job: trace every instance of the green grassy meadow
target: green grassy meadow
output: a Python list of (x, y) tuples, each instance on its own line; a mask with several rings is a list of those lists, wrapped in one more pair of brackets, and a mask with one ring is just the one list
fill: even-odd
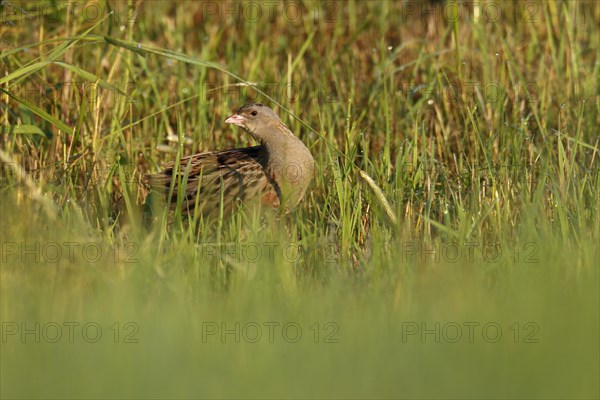
[[(74, 1), (0, 1), (0, 369), (0, 398), (566, 398), (600, 398), (600, 280), (600, 3), (593, 1), (483, 1), (479, 2), (355, 1), (346, 2)], [(140, 209), (148, 192), (139, 182), (142, 173), (157, 172), (162, 164), (196, 152), (254, 145), (249, 135), (222, 122), (247, 101), (269, 104), (308, 146), (319, 166), (303, 203), (289, 215), (236, 214), (229, 218), (190, 223), (180, 212), (165, 214), (159, 205), (150, 224)]]

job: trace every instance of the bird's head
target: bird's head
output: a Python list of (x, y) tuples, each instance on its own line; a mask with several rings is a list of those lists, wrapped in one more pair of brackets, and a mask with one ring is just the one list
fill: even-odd
[(251, 134), (259, 140), (264, 137), (266, 132), (272, 132), (274, 127), (275, 127), (281, 123), (281, 121), (276, 113), (269, 107), (259, 103), (250, 103), (243, 106), (234, 114), (225, 120), (225, 123), (235, 125), (243, 129)]

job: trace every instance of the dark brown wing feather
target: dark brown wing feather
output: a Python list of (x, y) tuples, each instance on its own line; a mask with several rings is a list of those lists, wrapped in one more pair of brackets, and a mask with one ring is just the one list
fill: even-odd
[[(273, 207), (279, 207), (280, 200), (277, 186), (271, 178), (267, 176), (264, 166), (267, 162), (264, 150), (261, 146), (250, 147), (223, 151), (202, 153), (183, 158), (177, 167), (174, 162), (166, 164), (164, 170), (159, 173), (145, 175), (145, 182), (152, 188), (167, 197), (173, 180), (174, 187), (170, 201), (170, 206), (173, 210), (180, 201), (183, 211), (191, 214), (197, 207), (204, 214), (214, 214), (219, 212), (222, 199), (225, 214), (230, 213), (236, 204), (243, 203), (261, 202)], [(183, 196), (179, 197), (179, 185), (186, 187)]]

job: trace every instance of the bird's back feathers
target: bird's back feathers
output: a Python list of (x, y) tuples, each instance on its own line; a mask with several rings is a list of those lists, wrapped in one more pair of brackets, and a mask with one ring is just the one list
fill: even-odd
[[(204, 214), (218, 213), (222, 200), (224, 212), (229, 213), (239, 203), (248, 203), (255, 200), (274, 208), (279, 207), (280, 202), (277, 184), (268, 176), (265, 168), (267, 161), (267, 157), (262, 146), (250, 147), (196, 154), (182, 159), (178, 165), (173, 162), (166, 164), (160, 173), (145, 175), (145, 182), (153, 189), (168, 197), (173, 183), (173, 191), (169, 202), (172, 209), (176, 208), (178, 199), (182, 199), (181, 203), (182, 211), (191, 215), (197, 207)], [(183, 192), (180, 195), (180, 185)]]

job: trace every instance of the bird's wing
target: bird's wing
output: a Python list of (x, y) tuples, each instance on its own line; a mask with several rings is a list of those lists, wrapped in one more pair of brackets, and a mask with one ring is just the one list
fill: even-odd
[(167, 196), (173, 183), (173, 192), (170, 200), (171, 208), (175, 208), (179, 201), (182, 205), (182, 211), (191, 212), (197, 207), (203, 213), (208, 214), (219, 211), (222, 201), (225, 214), (229, 212), (239, 202), (248, 203), (254, 200), (261, 201), (273, 207), (279, 207), (279, 196), (277, 188), (273, 181), (267, 175), (260, 161), (260, 146), (197, 154), (182, 159), (177, 165), (173, 162), (166, 164), (164, 170), (159, 173), (146, 175), (145, 180), (149, 186)]

